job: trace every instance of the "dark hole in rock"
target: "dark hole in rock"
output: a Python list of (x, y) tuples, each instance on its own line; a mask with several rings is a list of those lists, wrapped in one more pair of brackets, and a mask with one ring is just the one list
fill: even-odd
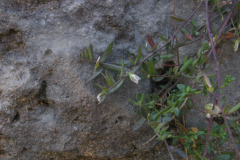
[(33, 111), (33, 108), (28, 108), (28, 111)]
[(48, 49), (45, 51), (45, 55), (48, 55), (53, 53), (54, 52), (50, 49)]
[(48, 102), (46, 94), (47, 82), (45, 81), (43, 81), (40, 88), (38, 93), (35, 97), (38, 99), (38, 103), (41, 105), (47, 105), (48, 107)]
[(20, 115), (19, 112), (16, 112), (16, 113), (13, 119), (12, 118), (12, 123), (19, 120), (20, 119)]

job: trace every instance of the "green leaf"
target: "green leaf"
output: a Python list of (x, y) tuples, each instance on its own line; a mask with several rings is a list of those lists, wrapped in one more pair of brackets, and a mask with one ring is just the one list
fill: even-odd
[(142, 49), (141, 45), (142, 44), (140, 44), (137, 51), (137, 56), (134, 64), (137, 64), (142, 53), (142, 51), (141, 47)]
[(224, 113), (227, 114), (228, 114), (228, 113), (231, 108), (230, 104), (229, 106), (228, 104), (224, 109)]
[(157, 113), (154, 119), (154, 121), (158, 121), (158, 120), (164, 113), (168, 112), (171, 108), (169, 107), (164, 108), (162, 111), (161, 111)]
[(146, 120), (147, 118), (147, 114), (145, 110), (141, 107), (140, 110), (142, 115)]
[(116, 82), (111, 74), (111, 73), (106, 70), (105, 71), (106, 77), (108, 77), (111, 82), (114, 83)]
[(100, 73), (101, 75), (101, 72), (105, 69), (101, 68), (100, 70), (96, 72), (90, 77), (88, 79), (86, 82), (86, 83), (97, 77)]
[(148, 65), (148, 69), (151, 76), (154, 76), (156, 73), (154, 65), (155, 64), (151, 61), (149, 61)]
[(124, 67), (124, 62), (122, 58), (122, 67), (120, 75), (123, 75)]
[(142, 104), (143, 100), (144, 102), (145, 96), (143, 93), (140, 100)]
[(182, 72), (186, 71), (186, 70), (192, 63), (194, 59), (192, 58), (191, 58), (181, 67), (180, 72)]
[(129, 101), (134, 105), (138, 106), (138, 103), (131, 99)]
[(205, 40), (202, 44), (202, 50), (204, 53), (207, 49), (208, 51), (209, 45), (209, 44), (207, 40)]
[(94, 85), (100, 88), (105, 91), (107, 91), (107, 88), (102, 86), (102, 85), (95, 83)]
[(178, 116), (179, 116), (180, 110), (179, 112), (179, 108), (174, 108), (175, 115)]
[(158, 82), (164, 79), (164, 77), (152, 77), (152, 79), (156, 82)]
[(130, 58), (129, 57), (130, 62), (134, 65), (135, 64), (133, 60)]
[(166, 54), (168, 55), (163, 55), (158, 58), (162, 59), (168, 59), (172, 57), (174, 55), (172, 54)]
[(186, 85), (182, 84), (177, 84), (178, 89), (183, 92), (185, 91)]
[(236, 52), (238, 50), (239, 44), (240, 43), (238, 39), (234, 42), (234, 51)]
[(170, 16), (172, 19), (177, 21), (182, 22), (187, 21), (183, 19), (175, 16)]
[[(114, 86), (114, 85), (111, 81), (109, 77), (106, 75), (106, 77), (103, 73), (102, 75), (106, 80), (109, 86)], [(106, 70), (105, 71), (106, 73)]]
[(194, 27), (198, 28), (198, 26), (197, 22), (193, 19), (191, 19), (191, 23), (195, 26)]
[(233, 113), (239, 109), (240, 107), (240, 101), (238, 104), (231, 109), (229, 110), (229, 114)]
[(141, 64), (140, 64), (136, 66), (128, 73), (134, 73), (140, 68)]
[(162, 122), (168, 122), (172, 121), (172, 118), (170, 117), (163, 117), (162, 120)]
[[(121, 71), (122, 70), (122, 66), (120, 66), (112, 64), (105, 63), (101, 63), (101, 66), (108, 69), (117, 71)], [(125, 67), (124, 69), (125, 73), (127, 70)]]
[(139, 120), (133, 127), (133, 131), (136, 131), (142, 127), (146, 120), (147, 119), (143, 118)]
[(139, 102), (141, 98), (139, 93), (136, 94), (136, 98)]
[(124, 80), (122, 80), (119, 82), (114, 86), (105, 93), (108, 94), (109, 94), (117, 90), (122, 84)]
[(167, 123), (165, 122), (163, 122), (159, 124), (156, 128), (156, 132), (158, 133), (161, 128)]
[(93, 55), (91, 51), (91, 44), (88, 49), (88, 54), (90, 61), (93, 61)]
[(184, 34), (190, 34), (183, 28), (182, 27), (181, 32)]
[(101, 63), (105, 62), (106, 60), (109, 56), (111, 52), (113, 46), (113, 42), (111, 42), (108, 46), (104, 53), (101, 57)]
[(158, 35), (160, 38), (161, 39), (166, 42), (168, 41), (168, 39), (161, 35)]
[(150, 127), (153, 128), (157, 127), (159, 124), (160, 123), (156, 121), (154, 122), (149, 123)]

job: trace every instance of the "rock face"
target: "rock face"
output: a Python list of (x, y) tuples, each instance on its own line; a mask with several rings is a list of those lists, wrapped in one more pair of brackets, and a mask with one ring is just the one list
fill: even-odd
[[(93, 43), (95, 59), (102, 54), (110, 42), (114, 41), (113, 51), (110, 57), (110, 62), (126, 56), (126, 50), (134, 51), (136, 47), (134, 40), (134, 33), (136, 29), (145, 37), (147, 33), (157, 40), (157, 33), (166, 34), (166, 28), (171, 35), (174, 29), (173, 22), (170, 18), (172, 14), (172, 2), (168, 0), (124, 0), (118, 1), (106, 0), (0, 0), (0, 7), (0, 115), (0, 159), (134, 159), (170, 159), (164, 145), (156, 149), (151, 149), (153, 142), (143, 144), (154, 136), (152, 129), (147, 125), (137, 132), (132, 132), (132, 127), (140, 117), (136, 115), (137, 108), (131, 105), (128, 100), (135, 97), (136, 92), (152, 93), (151, 83), (146, 80), (137, 85), (130, 81), (126, 81), (121, 88), (107, 98), (104, 103), (98, 106), (96, 96), (101, 91), (92, 84), (96, 83), (107, 84), (101, 77), (86, 84), (86, 79), (92, 75), (94, 66), (88, 63), (80, 62), (78, 56), (83, 47)], [(176, 12), (185, 19), (198, 3), (194, 0), (181, 0), (177, 3)], [(184, 48), (184, 54), (192, 53), (190, 49)]]

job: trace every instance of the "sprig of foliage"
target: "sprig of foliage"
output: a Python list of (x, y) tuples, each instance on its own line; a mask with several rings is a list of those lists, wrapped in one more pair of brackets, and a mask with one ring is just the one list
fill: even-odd
[[(199, 5), (190, 16), (186, 20), (176, 16), (170, 16), (173, 20), (184, 23), (182, 25), (170, 39), (159, 34), (159, 39), (166, 43), (157, 49), (158, 45), (149, 34), (147, 36), (148, 44), (144, 45), (139, 32), (135, 30), (135, 37), (137, 48), (136, 53), (127, 52), (129, 57), (118, 62), (108, 62), (108, 58), (112, 51), (113, 46), (113, 42), (110, 43), (104, 53), (94, 62), (93, 61), (93, 46), (84, 47), (80, 55), (80, 60), (90, 62), (95, 64), (95, 70), (92, 76), (90, 76), (87, 82), (92, 80), (100, 75), (106, 80), (108, 87), (98, 84), (94, 84), (102, 90), (97, 96), (100, 105), (106, 99), (108, 95), (120, 88), (126, 78), (129, 77), (134, 83), (138, 84), (141, 79), (151, 79), (156, 82), (160, 82), (166, 77), (170, 78), (170, 82), (159, 92), (151, 95), (147, 94), (136, 94), (136, 100), (130, 99), (131, 104), (139, 107), (138, 114), (143, 116), (133, 127), (133, 131), (138, 131), (145, 122), (154, 130), (157, 136), (156, 140), (160, 141), (164, 141), (172, 159), (173, 159), (172, 152), (176, 153), (182, 157), (193, 156), (196, 160), (200, 159), (204, 160), (211, 155), (214, 159), (224, 159), (231, 160), (239, 157), (238, 149), (235, 143), (240, 144), (240, 125), (235, 122), (239, 119), (233, 116), (240, 107), (240, 102), (232, 108), (230, 105), (225, 105), (226, 97), (219, 98), (220, 94), (222, 88), (229, 86), (231, 82), (236, 79), (226, 74), (224, 84), (220, 85), (220, 77), (217, 56), (215, 47), (224, 38), (238, 37), (234, 45), (234, 50), (238, 50), (239, 38), (240, 20), (234, 25), (233, 21), (229, 22), (232, 16), (237, 0), (234, 0), (231, 9), (221, 12), (221, 5), (223, 4), (218, 1), (212, 0), (215, 9), (222, 14), (228, 12), (228, 14), (214, 35), (211, 34), (210, 25), (210, 18), (213, 12), (208, 16), (208, 0), (206, 0), (206, 21), (205, 25), (199, 27), (197, 22), (192, 18), (204, 1), (201, 1)], [(200, 122), (198, 128), (187, 128), (182, 124), (177, 119), (193, 108), (196, 102), (191, 97), (195, 94), (202, 94), (203, 97), (216, 91), (216, 97), (214, 103), (210, 103), (206, 104), (206, 110), (201, 112), (206, 114), (209, 121), (208, 129), (205, 129)], [(165, 73), (159, 74), (155, 68), (156, 63), (163, 63), (167, 60), (171, 59), (174, 55), (174, 50), (180, 47), (197, 41), (203, 38), (202, 45), (194, 55), (184, 57), (180, 66), (173, 66)], [(217, 69), (217, 73), (213, 75), (206, 75), (205, 70), (208, 66), (208, 61), (212, 52), (215, 59)], [(235, 148), (235, 152), (223, 152), (219, 149), (229, 140)], [(220, 125), (211, 126), (213, 117), (223, 117), (225, 123)], [(177, 44), (173, 43), (177, 35), (180, 31), (185, 35), (185, 39)], [(180, 83), (183, 77), (188, 78), (196, 82), (192, 85)], [(190, 32), (183, 28), (191, 19), (192, 27), (197, 29)], [(238, 141), (234, 141), (230, 130), (237, 130), (238, 134)], [(233, 22), (233, 28), (224, 33), (224, 28)], [(182, 143), (186, 152), (174, 146), (177, 143)], [(176, 131), (170, 130), (170, 123), (173, 122), (177, 129)], [(218, 151), (219, 155), (212, 155), (213, 151)], [(217, 80), (215, 83), (212, 79), (217, 75)], [(170, 140), (171, 137), (171, 147), (166, 140)], [(172, 82), (176, 82), (170, 86), (168, 85)], [(206, 28), (200, 33), (203, 27)], [(209, 40), (206, 39), (208, 33)], [(113, 73), (117, 71), (117, 75)], [(223, 105), (226, 108), (223, 110)]]

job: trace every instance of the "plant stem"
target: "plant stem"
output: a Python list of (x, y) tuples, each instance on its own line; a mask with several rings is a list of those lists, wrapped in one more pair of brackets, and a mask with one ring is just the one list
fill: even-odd
[[(219, 104), (219, 107), (221, 110), (224, 118), (225, 124), (227, 128), (228, 133), (233, 145), (237, 156), (237, 160), (239, 159), (239, 155), (237, 147), (233, 139), (228, 123), (227, 124), (226, 116), (223, 110), (220, 102), (219, 102), (220, 84), (221, 76), (220, 78), (219, 62), (218, 60), (216, 51), (215, 46), (216, 44), (214, 44), (211, 33), (210, 25), (209, 21), (208, 8), (208, 0), (205, 0), (205, 4), (206, 22), (208, 34), (211, 44), (215, 62), (216, 66), (217, 78), (217, 91), (213, 107), (212, 111), (214, 108), (215, 104)], [(209, 138), (210, 134), (212, 121), (213, 117), (211, 114), (209, 122), (207, 135), (206, 139), (205, 150), (203, 155), (202, 160), (204, 160), (204, 158), (207, 154), (208, 146), (209, 142)], [(234, 9), (235, 5), (237, 1), (238, 0), (235, 0), (234, 4), (231, 11), (228, 16), (228, 19), (226, 19), (222, 26), (220, 33), (218, 36), (219, 38), (221, 34), (221, 32), (225, 27), (228, 21), (228, 20), (231, 16)], [(217, 39), (216, 42), (217, 43)]]

